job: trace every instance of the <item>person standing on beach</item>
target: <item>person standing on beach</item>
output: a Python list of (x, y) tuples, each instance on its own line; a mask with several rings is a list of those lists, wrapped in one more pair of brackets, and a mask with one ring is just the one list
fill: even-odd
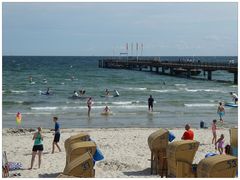
[[(215, 149), (217, 150), (218, 148), (219, 153), (222, 154), (223, 154), (224, 140), (224, 136), (222, 133), (220, 137), (215, 144)], [(217, 145), (218, 143), (218, 147)]]
[(214, 143), (215, 145), (217, 136), (216, 133), (216, 128), (217, 130), (216, 125), (217, 121), (215, 118), (212, 123), (212, 134), (213, 132), (212, 145)]
[(41, 157), (43, 149), (43, 137), (41, 133), (41, 129), (42, 131), (41, 127), (38, 127), (38, 131), (35, 133), (34, 134), (32, 141), (33, 139), (34, 141), (34, 145), (32, 149), (32, 154), (31, 165), (29, 169), (30, 171), (33, 167), (33, 166), (36, 154), (38, 153), (39, 158), (38, 167), (39, 168), (40, 168), (41, 162)]
[(58, 149), (60, 153), (61, 151), (61, 150), (58, 144), (58, 143), (60, 139), (60, 126), (58, 122), (56, 121), (58, 121), (58, 117), (53, 117), (53, 121), (55, 122), (55, 129), (51, 129), (51, 131), (55, 131), (54, 133), (54, 137), (52, 145), (52, 154), (54, 153), (55, 149), (55, 144)]
[(90, 116), (90, 113), (92, 105), (93, 101), (92, 103), (92, 98), (90, 96), (87, 102), (88, 110), (88, 116)]
[(190, 129), (190, 125), (188, 124), (185, 125), (185, 130), (186, 130), (183, 135), (181, 139), (184, 140), (193, 140), (194, 136), (194, 132), (191, 130)]
[(222, 104), (222, 102), (219, 102), (219, 106), (218, 107), (217, 112), (220, 118), (220, 121), (223, 122), (223, 117), (225, 114), (225, 110)]
[(148, 110), (152, 112), (153, 112), (153, 106), (154, 98), (153, 100), (152, 95), (150, 95), (150, 97), (148, 99)]

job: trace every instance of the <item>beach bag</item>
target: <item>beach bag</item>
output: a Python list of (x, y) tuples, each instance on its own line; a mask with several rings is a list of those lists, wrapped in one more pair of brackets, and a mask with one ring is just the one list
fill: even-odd
[[(104, 159), (104, 157), (102, 153), (98, 147), (96, 147), (96, 150), (94, 155), (93, 156), (94, 166), (95, 164), (96, 163), (94, 162), (99, 161)], [(90, 141), (96, 142), (91, 138), (90, 139), (89, 137)]]
[(175, 135), (169, 131), (168, 139), (170, 143), (171, 142), (175, 139)]
[(93, 156), (94, 161), (99, 161), (104, 159), (104, 157), (102, 153), (98, 147), (97, 146), (95, 154)]

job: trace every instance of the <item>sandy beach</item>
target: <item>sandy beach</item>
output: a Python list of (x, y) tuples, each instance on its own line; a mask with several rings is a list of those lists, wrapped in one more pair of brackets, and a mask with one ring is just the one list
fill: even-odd
[[(97, 162), (95, 166), (95, 177), (100, 178), (117, 177), (121, 177), (125, 178), (130, 177), (159, 177), (156, 175), (150, 175), (150, 148), (149, 150), (147, 139), (149, 135), (159, 128), (102, 128), (100, 129), (62, 129), (60, 144), (63, 152), (56, 152), (55, 154), (51, 154), (53, 136), (49, 129), (43, 129), (44, 139), (44, 149), (41, 168), (37, 169), (37, 158), (36, 158), (33, 170), (26, 170), (30, 167), (31, 153), (33, 143), (32, 138), (33, 132), (29, 132), (29, 130), (24, 129), (23, 132), (19, 132), (13, 129), (3, 129), (2, 139), (3, 141), (3, 151), (7, 151), (8, 162), (21, 162), (23, 165), (23, 170), (10, 171), (10, 175), (14, 173), (21, 173), (21, 176), (16, 177), (37, 178), (55, 177), (61, 173), (65, 166), (65, 155), (64, 142), (67, 138), (80, 132), (87, 132), (96, 143), (104, 155), (104, 160)], [(197, 163), (204, 158), (205, 154), (209, 152), (217, 152), (211, 142), (212, 136), (211, 129), (193, 129), (195, 134), (195, 140), (199, 141), (200, 145), (196, 154), (194, 161), (194, 163)], [(218, 138), (222, 132), (225, 136), (225, 145), (229, 143), (229, 129), (224, 128), (216, 130)], [(185, 129), (168, 129), (176, 136), (176, 140), (180, 140)]]

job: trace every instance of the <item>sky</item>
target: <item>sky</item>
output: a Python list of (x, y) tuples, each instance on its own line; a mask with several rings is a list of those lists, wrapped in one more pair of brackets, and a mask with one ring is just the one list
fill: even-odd
[[(199, 3), (181, 2), (176, 3), (172, 2), (165, 3), (161, 2), (149, 3), (144, 2), (132, 3), (113, 3), (109, 2), (103, 3), (86, 3), (82, 2), (76, 3), (61, 3), (57, 2), (49, 3), (35, 3), (27, 2), (23, 3), (5, 2), (2, 5), (2, 55), (14, 55), (67, 56), (107, 56), (118, 55), (126, 52), (130, 55), (161, 56), (237, 56), (238, 46), (238, 31), (237, 29), (238, 7), (236, 2), (226, 3), (227, 2), (216, 3), (204, 2)], [(137, 42), (139, 47), (137, 53), (136, 46)], [(128, 51), (125, 49), (128, 42)]]

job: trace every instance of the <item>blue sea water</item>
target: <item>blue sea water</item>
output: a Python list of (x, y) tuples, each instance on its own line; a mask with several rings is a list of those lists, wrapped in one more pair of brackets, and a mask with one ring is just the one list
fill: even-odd
[[(52, 117), (57, 115), (62, 128), (98, 127), (182, 127), (188, 122), (194, 127), (199, 127), (200, 121), (204, 120), (209, 126), (214, 118), (219, 118), (216, 112), (219, 101), (229, 102), (233, 101), (228, 92), (237, 92), (238, 86), (233, 84), (233, 74), (222, 71), (213, 72), (213, 79), (227, 81), (222, 82), (202, 80), (198, 80), (161, 75), (155, 73), (115, 69), (106, 69), (98, 67), (98, 61), (104, 57), (59, 57), (3, 56), (3, 82), (2, 86), (3, 104), (2, 116), (3, 122), (3, 128), (7, 128), (16, 127), (16, 112), (22, 112), (22, 127), (27, 128), (41, 126), (45, 128), (53, 126)], [(94, 103), (90, 118), (87, 115), (87, 110), (86, 99), (70, 99), (74, 90), (78, 91), (83, 87), (86, 91), (86, 96), (92, 96)], [(224, 126), (230, 127), (237, 125), (238, 120), (237, 112), (237, 108), (225, 107)], [(226, 62), (230, 59), (237, 61), (237, 57), (194, 57), (194, 59), (209, 62)], [(106, 88), (110, 90), (117, 89), (120, 94), (119, 97), (110, 98), (100, 97), (104, 92)], [(152, 95), (155, 100), (153, 113), (148, 113), (147, 104), (147, 100), (150, 94)], [(107, 116), (100, 115), (107, 104), (114, 114)], [(45, 92), (49, 86), (54, 95), (49, 96), (41, 95), (40, 91)], [(161, 60), (175, 60), (188, 57), (161, 57)], [(29, 76), (31, 75), (34, 83), (29, 83)], [(205, 77), (201, 73), (199, 77)], [(45, 78), (48, 82), (43, 82)]]

